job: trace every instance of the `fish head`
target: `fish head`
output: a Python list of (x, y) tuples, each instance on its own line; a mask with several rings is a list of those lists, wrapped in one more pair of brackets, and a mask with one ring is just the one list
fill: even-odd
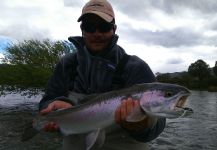
[(149, 85), (148, 90), (144, 91), (141, 95), (142, 95), (140, 99), (140, 105), (142, 109), (143, 110), (147, 113), (151, 115), (159, 117), (174, 118), (180, 117), (184, 112), (188, 111), (192, 111), (192, 109), (185, 109), (184, 106), (190, 93), (190, 91), (186, 88), (182, 86), (173, 84), (163, 83), (154, 83)]

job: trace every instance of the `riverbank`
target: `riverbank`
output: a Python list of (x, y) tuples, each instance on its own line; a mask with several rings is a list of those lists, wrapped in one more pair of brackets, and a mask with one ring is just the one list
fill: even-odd
[(210, 92), (217, 92), (217, 86), (213, 86), (209, 87), (207, 91)]

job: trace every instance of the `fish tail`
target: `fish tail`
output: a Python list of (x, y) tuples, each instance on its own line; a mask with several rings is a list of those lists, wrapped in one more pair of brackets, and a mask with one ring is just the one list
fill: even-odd
[(32, 121), (28, 123), (27, 123), (24, 128), (21, 138), (21, 141), (24, 142), (29, 140), (33, 137), (38, 133), (40, 132), (34, 128), (33, 127), (33, 122)]

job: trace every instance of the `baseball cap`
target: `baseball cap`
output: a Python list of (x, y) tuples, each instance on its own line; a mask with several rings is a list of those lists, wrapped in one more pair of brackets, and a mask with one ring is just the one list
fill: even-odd
[(86, 3), (82, 10), (82, 14), (81, 15), (78, 19), (78, 22), (80, 22), (86, 14), (95, 14), (102, 18), (103, 19), (107, 22), (111, 22), (115, 17), (113, 9), (110, 3), (106, 0), (90, 0), (90, 1)]

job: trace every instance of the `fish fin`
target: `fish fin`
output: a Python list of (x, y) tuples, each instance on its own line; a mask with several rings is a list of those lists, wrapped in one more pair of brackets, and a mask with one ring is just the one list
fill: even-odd
[(90, 100), (91, 99), (92, 99), (97, 96), (99, 95), (97, 94), (89, 94), (91, 95), (82, 94), (74, 92), (69, 92), (68, 97), (74, 104), (81, 104), (86, 102)]
[(85, 99), (86, 95), (84, 94), (82, 94), (70, 91), (68, 94), (68, 98), (75, 104), (78, 104), (79, 102), (80, 101), (84, 99)]
[(84, 136), (83, 134), (71, 134), (73, 135), (63, 136), (62, 150), (72, 150), (70, 149), (77, 150), (83, 150), (85, 149)]
[(126, 121), (129, 122), (137, 122), (141, 121), (147, 117), (145, 112), (139, 107), (135, 107), (137, 108), (134, 108), (132, 112), (126, 117)]
[(103, 130), (98, 129), (94, 131), (93, 131), (86, 135), (86, 139), (85, 137), (86, 143), (86, 150), (90, 150), (92, 148), (94, 149), (99, 148), (104, 144), (105, 138), (105, 131)]
[(29, 140), (33, 137), (38, 133), (40, 132), (34, 128), (33, 127), (33, 122), (32, 121), (26, 124), (21, 136), (21, 141), (24, 142)]
[(98, 149), (102, 147), (105, 141), (105, 130), (100, 130), (98, 134), (97, 138), (94, 144), (91, 148), (92, 149)]
[(83, 104), (89, 101), (91, 101), (91, 99), (93, 99), (99, 95), (97, 94), (89, 94), (91, 95), (86, 95), (86, 97), (85, 98), (81, 100), (79, 104)]

